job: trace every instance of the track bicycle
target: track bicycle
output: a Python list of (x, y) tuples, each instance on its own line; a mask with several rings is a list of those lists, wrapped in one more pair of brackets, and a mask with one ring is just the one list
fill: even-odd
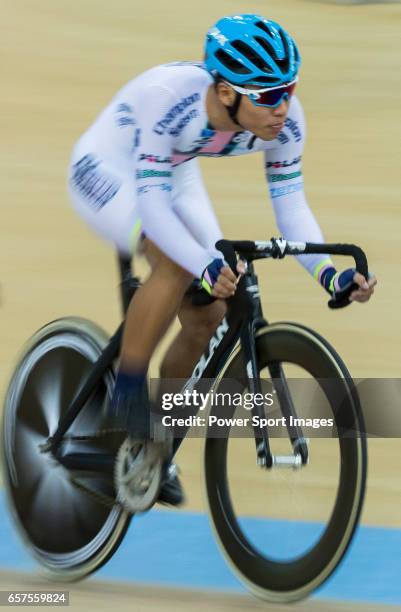
[[(133, 515), (122, 501), (115, 472), (116, 459), (128, 441), (122, 432), (108, 430), (105, 424), (105, 408), (112, 395), (116, 362), (119, 354), (123, 322), (111, 338), (93, 322), (77, 317), (68, 317), (51, 322), (37, 331), (27, 343), (12, 376), (5, 399), (3, 422), (3, 470), (9, 508), (25, 545), (48, 575), (64, 581), (78, 580), (96, 571), (114, 554), (125, 535)], [(360, 517), (366, 484), (367, 453), (363, 416), (357, 392), (347, 368), (337, 353), (323, 337), (303, 325), (287, 322), (269, 324), (263, 316), (259, 287), (253, 263), (257, 260), (312, 253), (354, 256), (357, 271), (368, 277), (367, 261), (363, 251), (354, 245), (304, 243), (272, 239), (268, 241), (221, 241), (216, 245), (234, 270), (236, 262), (235, 254), (247, 263), (247, 271), (239, 282), (236, 294), (227, 301), (227, 314), (212, 337), (189, 382), (192, 389), (203, 382), (218, 391), (227, 379), (240, 380), (243, 388), (254, 394), (263, 391), (262, 372), (276, 396), (281, 415), (289, 419), (298, 417), (300, 405), (286, 374), (287, 365), (301, 369), (318, 387), (338, 433), (334, 441), (338, 454), (338, 479), (333, 486), (333, 498), (326, 518), (312, 544), (288, 558), (279, 558), (262, 550), (247, 533), (233, 503), (233, 490), (229, 482), (230, 424), (218, 438), (207, 431), (204, 449), (205, 488), (209, 515), (217, 542), (234, 573), (252, 593), (269, 601), (288, 602), (304, 598), (317, 588), (333, 573), (349, 547)], [(284, 471), (307, 473), (315, 461), (301, 424), (287, 429), (287, 453), (277, 454), (272, 450), (275, 441), (268, 426), (251, 428), (247, 442), (253, 465), (246, 476), (257, 470), (262, 482), (255, 492), (269, 491), (268, 475)], [(123, 314), (141, 283), (132, 273), (130, 261), (119, 256)], [(329, 301), (331, 309), (348, 305), (352, 286)], [(265, 410), (254, 405), (251, 416), (264, 417)], [(234, 416), (236, 408), (231, 406), (224, 410), (225, 417)], [(219, 409), (211, 405), (209, 415), (219, 417)], [(210, 298), (203, 293), (194, 300), (205, 302)], [(183, 438), (175, 441), (177, 449)]]

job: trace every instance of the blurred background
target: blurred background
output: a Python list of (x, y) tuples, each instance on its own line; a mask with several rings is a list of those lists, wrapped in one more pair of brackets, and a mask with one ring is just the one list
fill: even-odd
[[(320, 331), (336, 348), (355, 377), (400, 378), (401, 332), (399, 323), (401, 240), (401, 209), (399, 180), (401, 128), (400, 36), (401, 12), (400, 4), (341, 4), (302, 0), (261, 1), (209, 0), (189, 4), (182, 0), (145, 3), (134, 0), (83, 0), (71, 3), (64, 0), (3, 0), (0, 35), (2, 73), (0, 162), (2, 199), (0, 233), (0, 393), (4, 393), (13, 365), (25, 340), (39, 327), (60, 316), (77, 315), (91, 319), (111, 333), (120, 321), (116, 253), (87, 229), (68, 204), (65, 176), (73, 143), (123, 84), (152, 65), (173, 61), (201, 59), (205, 32), (221, 15), (255, 11), (280, 22), (296, 39), (303, 58), (298, 94), (306, 112), (307, 143), (303, 161), (307, 197), (328, 241), (355, 242), (364, 248), (379, 282), (376, 294), (369, 305), (356, 305), (343, 311), (329, 311), (323, 290), (293, 261), (263, 263), (259, 268), (265, 313), (270, 321), (294, 320)], [(126, 581), (122, 588), (91, 580), (75, 588), (75, 602), (95, 610), (114, 600), (122, 607), (151, 610), (184, 608), (243, 609), (267, 608), (246, 595), (229, 577), (213, 580), (195, 568), (200, 556), (194, 530), (210, 539), (210, 557), (219, 557), (205, 520), (201, 476), (202, 441), (189, 439), (178, 457), (189, 502), (181, 513), (157, 511), (165, 530), (148, 537), (152, 519), (138, 519), (139, 549), (134, 546), (134, 522), (122, 547), (98, 579)], [(401, 604), (401, 590), (397, 590), (393, 552), (401, 549), (401, 480), (398, 467), (401, 448), (400, 440), (370, 440), (368, 492), (362, 522), (371, 538), (363, 558), (377, 560), (383, 582), (382, 594), (369, 592), (367, 574), (351, 573), (352, 551), (336, 576), (334, 586), (319, 594), (317, 601), (295, 606), (304, 609), (330, 609), (358, 609), (361, 601)], [(205, 181), (226, 237), (265, 239), (277, 234), (260, 155), (201, 160)], [(3, 589), (22, 584), (14, 570), (35, 570), (26, 557), (15, 553), (19, 544), (12, 538), (0, 554), (0, 584)], [(180, 560), (167, 557), (178, 541), (183, 545)], [(203, 602), (186, 590), (167, 590), (172, 586), (179, 589), (202, 588)], [(138, 572), (138, 549), (142, 565), (149, 563), (149, 574)], [(128, 582), (152, 583), (151, 591), (145, 586), (129, 587)], [(181, 563), (194, 569), (183, 580)], [(151, 366), (155, 376), (163, 346)], [(394, 546), (391, 550), (384, 544), (386, 533)], [(11, 533), (4, 515), (2, 531)], [(166, 577), (165, 566), (178, 568)], [(31, 576), (25, 584), (41, 584)], [(316, 494), (323, 494), (317, 477)], [(352, 604), (334, 602), (350, 598)], [(228, 594), (214, 594), (216, 588)], [(241, 504), (241, 477), (238, 496)]]

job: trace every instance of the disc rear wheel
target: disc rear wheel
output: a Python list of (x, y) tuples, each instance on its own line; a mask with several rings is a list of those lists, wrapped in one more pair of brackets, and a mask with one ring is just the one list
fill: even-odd
[[(27, 344), (12, 377), (5, 400), (3, 423), (4, 473), (8, 502), (17, 527), (27, 547), (44, 569), (62, 580), (76, 580), (94, 571), (107, 561), (121, 542), (130, 522), (130, 515), (118, 505), (112, 503), (115, 497), (112, 471), (98, 472), (66, 469), (50, 452), (43, 452), (42, 446), (57, 428), (59, 420), (64, 414), (108, 342), (108, 336), (94, 324), (83, 319), (70, 318), (54, 321), (37, 332)], [(123, 440), (122, 434), (96, 435), (102, 428), (105, 404), (112, 392), (114, 376), (111, 365), (104, 373), (101, 381), (68, 431), (60, 447), (63, 455), (98, 455), (114, 457)]]

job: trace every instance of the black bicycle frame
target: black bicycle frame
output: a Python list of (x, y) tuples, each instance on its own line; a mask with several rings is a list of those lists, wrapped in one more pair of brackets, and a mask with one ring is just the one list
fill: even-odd
[[(297, 255), (311, 253), (322, 253), (354, 256), (357, 270), (368, 279), (368, 270), (366, 257), (362, 250), (354, 245), (301, 243), (289, 242), (282, 239), (271, 239), (271, 242), (231, 241), (221, 241), (216, 245), (223, 253), (234, 270), (236, 263), (234, 248), (248, 264), (247, 270), (240, 280), (235, 295), (227, 300), (228, 308), (226, 316), (220, 324), (189, 379), (192, 389), (200, 379), (208, 379), (211, 385), (224, 366), (238, 341), (240, 341), (245, 364), (244, 379), (250, 392), (254, 394), (261, 392), (261, 383), (258, 367), (256, 342), (255, 337), (259, 328), (269, 325), (263, 316), (257, 277), (254, 271), (253, 261), (269, 257), (282, 258), (286, 254)], [(119, 355), (124, 322), (122, 322), (109, 343), (93, 366), (87, 379), (59, 423), (57, 430), (42, 447), (43, 452), (51, 451), (55, 454), (66, 433), (101, 380), (105, 371)], [(279, 400), (281, 410), (287, 423), (291, 422), (290, 416), (297, 417), (284, 373), (280, 363), (273, 363), (268, 366), (274, 390)], [(124, 318), (132, 297), (140, 284), (139, 279), (132, 276), (131, 263), (129, 259), (119, 257), (121, 299)], [(258, 464), (271, 468), (273, 459), (269, 448), (268, 428), (258, 429), (254, 428)], [(300, 428), (293, 427), (289, 435), (295, 452), (300, 454), (303, 464), (307, 463), (308, 457), (307, 445)], [(329, 301), (329, 307), (334, 308), (343, 307), (349, 303), (349, 295), (356, 286), (352, 284)], [(253, 415), (264, 417), (261, 407), (255, 405), (252, 411)], [(175, 451), (183, 439), (175, 443)]]

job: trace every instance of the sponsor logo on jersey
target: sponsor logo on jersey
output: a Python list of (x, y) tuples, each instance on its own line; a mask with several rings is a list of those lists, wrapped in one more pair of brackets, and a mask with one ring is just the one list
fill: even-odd
[(126, 103), (120, 103), (117, 108), (117, 112), (126, 113), (133, 113), (133, 107), (130, 105)]
[(136, 178), (139, 179), (158, 177), (169, 177), (173, 176), (171, 171), (166, 171), (146, 170), (137, 170), (136, 174)]
[(117, 124), (119, 127), (123, 127), (131, 125), (135, 125), (136, 122), (135, 121), (133, 118), (125, 116), (122, 116), (117, 118)]
[(165, 156), (167, 157), (157, 155), (142, 153), (139, 157), (138, 161), (146, 161), (150, 163), (171, 164), (172, 160), (172, 156)]
[(199, 116), (199, 113), (197, 109), (192, 109), (186, 116), (181, 119), (175, 127), (173, 127), (169, 130), (169, 134), (175, 137), (179, 136), (180, 134), (187, 125), (195, 118)]
[(295, 157), (293, 160), (287, 161), (287, 160), (271, 162), (270, 161), (266, 162), (266, 169), (273, 168), (277, 169), (282, 168), (290, 167), (291, 166), (297, 164), (301, 162), (302, 156), (297, 156), (299, 157)]
[(133, 147), (132, 151), (134, 152), (138, 147), (139, 149), (141, 138), (141, 130), (142, 129), (138, 128), (135, 130), (135, 134), (133, 143)]
[(172, 186), (168, 183), (160, 183), (162, 184), (158, 184), (146, 185), (138, 187), (137, 192), (138, 196), (140, 194), (147, 193), (152, 189), (157, 189), (162, 191), (171, 192), (172, 190)]
[(288, 136), (287, 136), (283, 131), (279, 133), (276, 139), (282, 144), (287, 144), (290, 140)]
[(297, 142), (301, 141), (302, 137), (302, 135), (297, 122), (287, 117), (284, 125), (289, 129), (293, 136), (296, 142)]
[(200, 95), (197, 91), (191, 95), (181, 99), (182, 100), (169, 110), (162, 120), (155, 124), (153, 131), (159, 135), (163, 135), (174, 120), (181, 114), (190, 106), (200, 100)]
[(303, 182), (302, 182), (291, 185), (273, 188), (270, 189), (270, 192), (272, 199), (280, 197), (293, 193), (303, 190)]
[(197, 150), (198, 149), (203, 147), (212, 140), (215, 134), (215, 130), (214, 130), (207, 128), (203, 128), (200, 133), (199, 137), (193, 141), (193, 146), (190, 152), (189, 153)]
[(291, 173), (287, 174), (273, 174), (268, 177), (269, 182), (277, 182), (289, 180), (297, 178), (301, 176), (301, 171)]
[(119, 127), (123, 127), (137, 124), (133, 116), (133, 107), (128, 104), (124, 103), (120, 103), (117, 107), (116, 112), (116, 122)]
[(88, 202), (94, 209), (99, 210), (105, 206), (117, 193), (121, 186), (121, 182), (107, 173), (97, 170), (100, 163), (92, 154), (86, 155), (73, 165), (73, 172), (70, 181), (72, 185)]
[(238, 132), (240, 133), (235, 133), (231, 141), (231, 142), (236, 144), (240, 144), (248, 140), (249, 136), (250, 135), (246, 132)]

